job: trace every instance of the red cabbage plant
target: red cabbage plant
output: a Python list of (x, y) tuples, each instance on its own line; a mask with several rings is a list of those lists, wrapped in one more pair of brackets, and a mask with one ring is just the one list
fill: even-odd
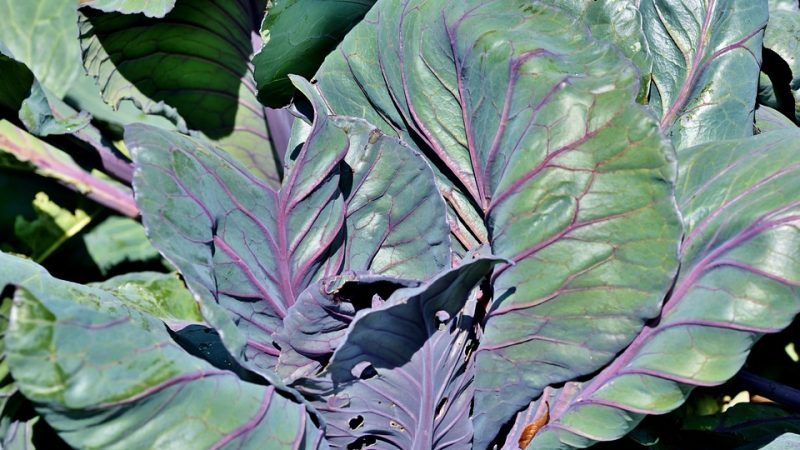
[[(757, 339), (786, 328), (800, 309), (800, 131), (797, 127), (797, 56), (800, 13), (794, 2), (687, 0), (562, 1), (472, 0), (286, 1), (265, 8), (259, 1), (184, 0), (157, 2), (93, 0), (79, 10), (83, 68), (99, 82), (105, 102), (131, 100), (143, 113), (163, 115), (169, 122), (122, 121), (135, 205), (151, 243), (181, 276), (131, 273), (87, 286), (59, 280), (30, 260), (0, 253), (0, 284), (14, 286), (4, 352), (15, 387), (68, 445), (78, 448), (471, 449), (573, 449), (622, 438), (649, 415), (665, 414), (681, 406), (695, 387), (722, 385), (739, 371)], [(52, 123), (53, 92), (39, 113)], [(772, 30), (770, 8), (787, 24)]]

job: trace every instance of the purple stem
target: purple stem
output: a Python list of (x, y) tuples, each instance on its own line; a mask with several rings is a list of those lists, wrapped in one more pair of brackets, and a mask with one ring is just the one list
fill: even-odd
[[(74, 133), (75, 137), (88, 144), (96, 150), (101, 160), (103, 167), (108, 173), (129, 184), (133, 182), (133, 166), (131, 162), (126, 160), (109, 146), (102, 142), (102, 138), (99, 140), (89, 132), (84, 129)], [(90, 123), (89, 127), (93, 127)]]
[(286, 108), (279, 109), (265, 108), (270, 139), (273, 146), (273, 151), (282, 168), (284, 162), (284, 156), (287, 150), (289, 139), (294, 118)]
[(734, 382), (751, 393), (760, 395), (790, 408), (796, 411), (800, 411), (800, 390), (779, 383), (752, 373), (746, 370), (741, 370), (734, 379)]

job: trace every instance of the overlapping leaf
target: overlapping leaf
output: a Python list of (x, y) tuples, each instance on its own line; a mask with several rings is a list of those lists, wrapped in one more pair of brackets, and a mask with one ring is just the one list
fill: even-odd
[[(476, 446), (485, 447), (507, 419), (539, 394), (544, 386), (596, 370), (631, 341), (645, 321), (654, 316), (675, 269), (679, 223), (671, 201), (672, 151), (660, 136), (656, 121), (635, 103), (640, 73), (612, 46), (594, 38), (580, 20), (559, 9), (520, 1), (496, 2), (381, 1), (344, 40), (339, 52), (327, 59), (318, 73), (319, 88), (334, 112), (364, 116), (409, 142), (415, 142), (439, 169), (439, 185), (458, 221), (450, 220), (457, 239), (473, 230), (476, 240), (460, 240), (466, 247), (487, 238), (494, 252), (517, 263), (498, 270), (494, 278), (495, 302), (479, 350), (476, 395)], [(467, 201), (451, 201), (455, 190)], [(489, 232), (478, 239), (482, 226)]]
[(348, 31), (362, 18), (376, 0), (288, 0), (276, 2), (268, 9), (267, 14), (261, 26), (261, 33), (265, 43), (261, 50), (254, 56), (255, 80), (257, 84), (259, 99), (268, 106), (279, 107), (289, 103), (294, 90), (288, 75), (293, 74), (305, 77), (312, 76), (324, 59), (339, 43)]
[(88, 253), (102, 274), (106, 274), (113, 268), (125, 262), (144, 262), (156, 259), (160, 256), (147, 239), (142, 225), (133, 219), (116, 216), (112, 216), (100, 223), (89, 231), (82, 237)]
[[(181, 270), (187, 281), (205, 301), (218, 303), (228, 310), (247, 340), (247, 358), (258, 367), (273, 367), (279, 351), (272, 344), (272, 337), (301, 292), (317, 278), (337, 274), (342, 270), (365, 271), (407, 277), (424, 277), (449, 264), (448, 232), (443, 219), (444, 204), (437, 194), (427, 165), (410, 150), (358, 120), (328, 119), (321, 103), (316, 103), (317, 116), (307, 141), (287, 155), (287, 176), (278, 192), (260, 182), (218, 150), (200, 140), (144, 126), (129, 127), (125, 139), (139, 168), (134, 183), (144, 222), (156, 247)], [(225, 332), (234, 356), (241, 350)], [(311, 93), (311, 85), (300, 83), (300, 87)], [(213, 325), (225, 329), (224, 323), (212, 321)]]
[(177, 0), (80, 0), (80, 5), (86, 5), (99, 10), (107, 12), (117, 12), (125, 14), (132, 14), (141, 13), (148, 17), (161, 18), (173, 9)]
[(219, 0), (182, 0), (162, 19), (152, 19), (140, 15), (98, 12), (89, 8), (82, 8), (81, 39), (85, 67), (102, 88), (104, 100), (116, 107), (122, 99), (132, 99), (147, 113), (161, 112), (189, 129), (197, 130), (217, 142), (239, 162), (273, 187), (278, 186), (281, 180), (280, 158), (270, 143), (266, 109), (257, 100), (250, 58), (254, 51), (253, 38), (264, 10), (264, 2), (260, 0), (223, 1)]
[[(769, 49), (785, 64), (784, 68), (788, 68), (789, 73), (780, 75), (771, 74), (772, 88), (776, 90), (776, 95), (783, 93), (788, 97), (779, 99), (788, 104), (787, 112), (796, 123), (800, 123), (800, 7), (794, 3), (794, 8), (777, 6), (770, 10), (770, 16), (769, 25), (764, 35), (764, 48)], [(777, 66), (772, 68), (777, 70)]]
[(616, 439), (628, 432), (647, 414), (667, 413), (682, 404), (693, 387), (720, 384), (734, 375), (744, 362), (751, 346), (762, 334), (779, 331), (788, 325), (800, 309), (800, 262), (795, 251), (800, 242), (800, 158), (796, 147), (800, 134), (797, 130), (773, 131), (751, 138), (713, 143), (690, 148), (679, 153), (681, 172), (678, 183), (677, 198), (687, 226), (687, 234), (681, 246), (681, 272), (658, 321), (648, 324), (630, 345), (611, 364), (586, 383), (568, 383), (565, 387), (546, 396), (551, 406), (551, 421), (532, 442), (531, 449), (584, 447), (595, 441)]
[(661, 118), (661, 128), (669, 134), (676, 147), (681, 148), (718, 140), (752, 136), (753, 108), (757, 89), (763, 31), (767, 24), (768, 10), (767, 1), (735, 0), (731, 1), (709, 0), (643, 0), (640, 5), (645, 35), (652, 53), (659, 56), (653, 60), (653, 84), (650, 104)]
[(313, 381), (324, 397), (316, 404), (328, 424), (326, 435), (333, 448), (351, 448), (358, 445), (377, 444), (377, 448), (388, 448), (408, 450), (455, 449), (469, 448), (472, 437), (472, 426), (469, 416), (474, 370), (472, 317), (460, 314), (473, 290), (500, 260), (489, 257), (465, 261), (459, 268), (445, 271), (420, 286), (399, 289), (384, 303), (357, 313), (343, 344), (334, 353), (325, 377)]
[(0, 4), (0, 17), (3, 17), (3, 25), (0, 29), (0, 41), (15, 59), (26, 65), (40, 82), (58, 98), (63, 96), (80, 73), (80, 46), (76, 39), (78, 32), (76, 24), (77, 18), (76, 10), (77, 2), (57, 0), (23, 1), (4, 0)]
[(419, 283), (392, 277), (347, 273), (316, 282), (303, 291), (299, 296), (296, 303), (290, 307), (284, 320), (282, 329), (274, 335), (275, 341), (282, 350), (275, 371), (289, 383), (301, 377), (312, 376), (327, 364), (334, 352), (344, 340), (349, 326), (359, 310), (377, 306), (398, 288), (412, 286)]
[[(321, 434), (302, 405), (295, 402), (278, 388), (242, 382), (233, 372), (216, 369), (208, 363), (187, 353), (173, 341), (159, 320), (128, 307), (104, 291), (53, 279), (41, 268), (21, 259), (0, 253), (3, 278), (0, 284), (11, 283), (17, 285), (7, 342), (9, 367), (22, 392), (37, 404), (38, 410), (70, 445), (80, 448), (156, 448), (166, 446), (193, 448), (240, 448), (309, 449), (328, 448)], [(166, 408), (173, 413), (159, 415)]]
[(640, 103), (646, 103), (649, 92), (653, 60), (653, 56), (649, 50), (649, 45), (643, 30), (642, 18), (638, 8), (640, 0), (597, 0), (589, 2), (580, 0), (557, 0), (548, 3), (565, 9), (569, 13), (580, 17), (589, 28), (594, 36), (598, 39), (614, 43), (636, 66), (640, 72), (640, 91), (637, 98)]
[(755, 126), (759, 133), (785, 129), (791, 129), (797, 127), (790, 119), (776, 110), (767, 106), (759, 105), (755, 113)]
[(45, 142), (38, 139), (5, 120), (0, 120), (0, 151), (9, 153), (19, 160), (33, 165), (39, 174), (56, 179), (71, 188), (102, 204), (129, 216), (134, 217), (138, 215), (138, 209), (128, 188), (98, 177), (91, 174), (78, 165), (67, 153)]

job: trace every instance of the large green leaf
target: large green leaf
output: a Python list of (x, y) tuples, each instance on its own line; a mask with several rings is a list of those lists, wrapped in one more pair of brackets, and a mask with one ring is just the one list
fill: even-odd
[(800, 260), (796, 250), (800, 244), (800, 159), (797, 147), (800, 131), (795, 129), (768, 133), (748, 138), (706, 144), (686, 149), (679, 153), (680, 172), (677, 188), (677, 199), (687, 227), (687, 234), (681, 245), (681, 272), (663, 307), (660, 319), (647, 325), (631, 344), (609, 365), (585, 383), (569, 383), (562, 389), (552, 390), (543, 397), (550, 403), (550, 422), (533, 440), (530, 449), (582, 448), (596, 441), (616, 439), (628, 432), (646, 415), (666, 413), (680, 406), (694, 386), (718, 385), (731, 378), (743, 364), (750, 348), (761, 335), (779, 331), (789, 324), (800, 309)]
[(115, 108), (124, 99), (131, 99), (146, 113), (162, 113), (177, 121), (180, 126), (199, 131), (213, 140), (253, 173), (273, 186), (280, 185), (281, 169), (277, 152), (284, 152), (271, 146), (266, 117), (267, 111), (257, 100), (250, 57), (253, 53), (253, 38), (258, 32), (257, 25), (264, 10), (264, 2), (260, 0), (179, 0), (172, 11), (162, 19), (116, 13), (103, 13), (87, 8), (81, 8), (81, 41), (85, 67), (103, 89), (103, 98)]
[(106, 12), (117, 12), (125, 14), (130, 14), (141, 13), (148, 17), (161, 18), (174, 8), (176, 0), (80, 0), (81, 5), (85, 5)]
[(548, 386), (598, 369), (632, 340), (647, 319), (653, 318), (675, 271), (680, 226), (672, 201), (672, 150), (659, 133), (657, 121), (635, 101), (639, 90), (639, 72), (611, 45), (595, 39), (579, 18), (555, 8), (523, 1), (479, 2), (392, 0), (379, 2), (345, 39), (339, 51), (326, 60), (317, 75), (319, 89), (334, 113), (364, 116), (410, 143), (416, 143), (440, 170), (440, 189), (449, 201), (457, 190), (467, 201), (449, 203), (460, 223), (484, 225), (494, 253), (516, 263), (498, 269), (494, 276), (495, 299), (477, 357), (475, 424), (477, 449), (486, 447), (504, 422)]
[(0, 5), (0, 17), (3, 17), (3, 25), (0, 29), (0, 41), (15, 59), (27, 65), (41, 84), (59, 98), (63, 97), (80, 72), (80, 48), (77, 39), (78, 33), (76, 8), (77, 2), (57, 0), (18, 1), (12, 0), (1, 0)]
[(160, 320), (129, 307), (106, 291), (54, 279), (41, 268), (27, 261), (0, 253), (1, 284), (14, 283), (17, 287), (7, 339), (8, 363), (21, 391), (37, 405), (37, 409), (71, 446), (88, 449), (177, 448), (308, 449), (327, 448), (318, 429), (302, 405), (276, 387), (243, 382), (233, 372), (217, 369), (207, 362), (190, 355), (174, 342)]
[(265, 44), (253, 59), (259, 99), (268, 106), (279, 107), (289, 103), (294, 90), (288, 75), (294, 74), (309, 78), (315, 73), (324, 59), (339, 43), (346, 34), (367, 12), (376, 0), (287, 0), (272, 3), (261, 26), (261, 34)]
[[(410, 149), (358, 119), (328, 118), (320, 99), (316, 100), (317, 115), (308, 139), (288, 155), (286, 178), (280, 190), (274, 190), (253, 177), (219, 150), (204, 141), (146, 126), (129, 126), (125, 138), (138, 167), (134, 184), (148, 234), (160, 252), (182, 272), (188, 283), (210, 309), (215, 302), (227, 309), (242, 333), (236, 337), (229, 318), (220, 318), (209, 310), (203, 314), (221, 333), (235, 356), (242, 354), (256, 368), (273, 368), (279, 353), (272, 338), (300, 294), (312, 281), (347, 270), (423, 278), (450, 264), (449, 243), (442, 199), (437, 194), (428, 165)], [(313, 88), (305, 81), (297, 85), (311, 95)]]
[(129, 216), (135, 217), (138, 213), (138, 209), (128, 188), (92, 174), (83, 169), (65, 152), (27, 133), (6, 120), (0, 120), (0, 152), (8, 152), (20, 161), (29, 163), (34, 166), (38, 174), (56, 179), (71, 188), (104, 205)]
[(681, 148), (722, 139), (738, 138), (752, 135), (753, 109), (757, 89), (763, 31), (768, 19), (767, 0), (733, 0), (729, 1), (709, 0), (642, 0), (640, 7), (646, 36), (652, 53), (659, 56), (653, 60), (653, 84), (650, 104), (661, 117), (661, 128), (669, 133), (676, 147)]

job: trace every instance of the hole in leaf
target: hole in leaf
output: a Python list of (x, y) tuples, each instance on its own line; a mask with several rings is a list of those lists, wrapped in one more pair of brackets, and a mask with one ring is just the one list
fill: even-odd
[(368, 436), (362, 436), (354, 441), (347, 445), (347, 450), (359, 450), (364, 449), (375, 444), (377, 441), (375, 437), (367, 435)]
[(373, 299), (376, 295), (382, 299), (387, 299), (395, 290), (406, 287), (402, 284), (389, 281), (365, 282), (357, 282), (346, 282), (334, 295), (335, 299), (341, 301), (347, 301), (354, 305), (356, 311), (373, 307)]
[(364, 425), (364, 420), (363, 416), (359, 415), (348, 421), (349, 428), (352, 430), (356, 430)]
[(443, 397), (439, 402), (436, 407), (435, 412), (435, 417), (437, 420), (441, 419), (444, 413), (446, 407), (448, 403), (448, 397)]
[(442, 330), (447, 322), (450, 318), (450, 314), (446, 311), (440, 310), (435, 313), (434, 320), (435, 325), (438, 330)]
[(354, 366), (351, 370), (351, 374), (356, 378), (364, 380), (375, 377), (377, 374), (377, 372), (370, 362), (366, 361), (361, 361)]
[(392, 428), (400, 432), (404, 432), (405, 430), (405, 428), (397, 422), (393, 420), (392, 419), (389, 423), (390, 428)]

